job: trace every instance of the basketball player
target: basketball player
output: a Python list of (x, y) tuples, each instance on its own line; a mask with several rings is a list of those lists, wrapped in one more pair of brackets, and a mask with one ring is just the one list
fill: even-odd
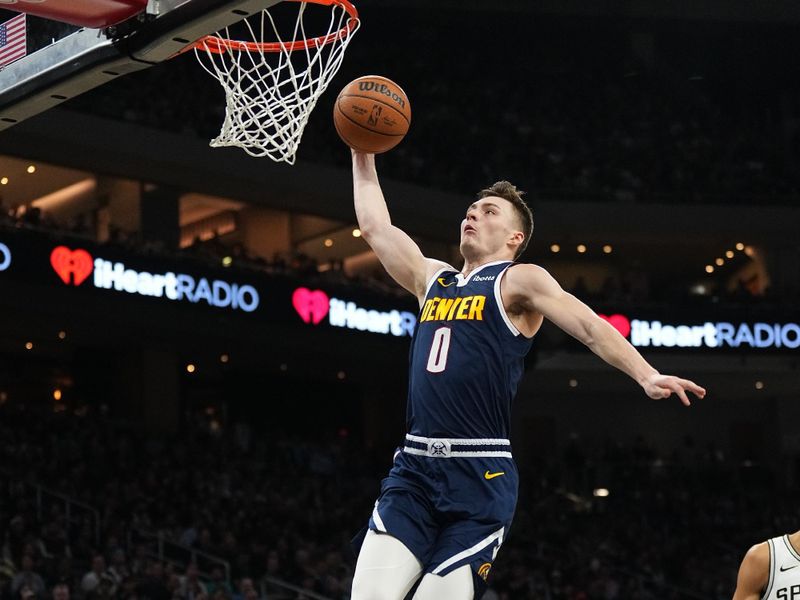
[(353, 167), (355, 208), (360, 231), (389, 274), (419, 300), (421, 311), (411, 351), (406, 439), (381, 487), (358, 558), (352, 589), (352, 600), (402, 600), (421, 577), (414, 600), (466, 600), (482, 597), (490, 568), (509, 530), (516, 503), (518, 478), (509, 440), (511, 402), (523, 372), (523, 359), (545, 317), (579, 340), (604, 360), (631, 376), (651, 399), (665, 398), (674, 393), (688, 406), (687, 390), (702, 399), (706, 391), (691, 381), (658, 373), (613, 327), (565, 290), (541, 267), (513, 262), (529, 242), (533, 226), (531, 212), (514, 186), (502, 181), (484, 191), (468, 208), (461, 224), (460, 250), (465, 262), (461, 269), (424, 256), (409, 236), (393, 225), (377, 177), (373, 155), (353, 152)]
[(774, 538), (751, 547), (743, 559), (739, 570), (736, 590), (732, 600), (800, 600), (800, 531), (792, 534)]

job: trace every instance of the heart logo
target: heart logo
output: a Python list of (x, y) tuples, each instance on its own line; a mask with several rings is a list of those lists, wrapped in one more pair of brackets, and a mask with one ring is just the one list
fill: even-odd
[(628, 318), (619, 314), (608, 316), (601, 314), (597, 315), (611, 324), (622, 336), (627, 338), (631, 330), (630, 322)]
[(326, 293), (320, 290), (312, 290), (302, 287), (297, 289), (293, 292), (292, 299), (293, 306), (304, 322), (316, 325), (328, 314), (330, 306), (328, 297)]
[(72, 282), (76, 286), (80, 286), (93, 271), (93, 261), (92, 257), (86, 250), (80, 249), (72, 250), (65, 246), (58, 246), (52, 252), (50, 258), (51, 265), (64, 283), (68, 285)]

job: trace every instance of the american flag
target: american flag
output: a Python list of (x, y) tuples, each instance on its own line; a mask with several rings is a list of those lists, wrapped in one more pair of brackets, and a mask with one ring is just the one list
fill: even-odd
[(26, 14), (22, 13), (5, 22), (0, 25), (0, 67), (4, 66), (26, 55), (27, 48), (26, 41)]

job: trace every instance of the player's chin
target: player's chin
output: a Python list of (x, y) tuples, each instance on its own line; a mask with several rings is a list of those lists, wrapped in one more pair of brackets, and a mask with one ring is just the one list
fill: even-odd
[(460, 245), (460, 249), (462, 254), (466, 251), (470, 252), (475, 250), (477, 246), (476, 245), (474, 240), (470, 239), (471, 236), (465, 235), (467, 234), (462, 234)]

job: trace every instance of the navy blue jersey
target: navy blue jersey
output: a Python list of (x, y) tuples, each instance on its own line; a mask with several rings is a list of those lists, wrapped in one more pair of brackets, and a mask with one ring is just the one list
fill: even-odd
[(441, 269), (429, 282), (411, 347), (407, 425), (409, 434), (425, 437), (489, 439), (509, 437), (511, 405), (524, 369), (523, 360), (533, 342), (518, 331), (505, 312), (500, 293), (500, 280), (512, 262), (500, 261), (482, 265), (465, 278), (453, 268)]

